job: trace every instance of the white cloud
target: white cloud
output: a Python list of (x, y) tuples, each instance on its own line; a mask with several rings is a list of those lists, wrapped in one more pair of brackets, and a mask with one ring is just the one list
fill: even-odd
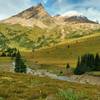
[(0, 0), (0, 19), (3, 19), (11, 16), (18, 13), (19, 12), (31, 6), (32, 6), (32, 4), (31, 0), (7, 0), (3, 1), (5, 0)]
[(56, 2), (51, 6), (56, 7), (58, 8), (56, 9), (60, 9), (57, 11), (57, 13), (62, 15), (66, 14), (64, 15), (68, 14), (67, 15), (71, 13), (72, 14), (73, 12), (73, 14), (77, 13), (75, 12), (80, 13), (85, 16), (92, 20), (96, 21), (96, 20), (100, 21), (100, 0), (85, 0), (81, 2), (76, 3), (72, 3), (68, 2), (71, 0), (56, 0)]
[[(75, 11), (81, 13), (85, 16), (93, 20), (99, 20), (100, 22), (100, 0), (85, 0), (81, 2), (77, 3), (71, 3), (71, 5), (69, 1), (71, 0), (54, 0), (55, 2), (53, 4), (46, 8), (48, 11), (49, 12), (52, 14), (61, 14), (68, 13), (70, 11)], [(32, 0), (0, 0), (0, 19), (3, 19), (9, 17), (18, 13), (22, 11), (27, 8), (31, 7), (34, 3), (35, 6), (36, 2), (44, 1), (44, 5), (45, 4), (49, 1), (47, 0), (33, 0), (33, 3)]]
[(89, 18), (90, 19), (96, 21), (97, 19), (100, 23), (100, 11), (95, 8), (91, 7), (90, 8), (82, 10), (83, 14)]
[(48, 1), (49, 0), (41, 0), (45, 5)]
[(61, 15), (64, 16), (70, 17), (73, 16), (82, 16), (83, 14), (76, 11), (69, 11)]

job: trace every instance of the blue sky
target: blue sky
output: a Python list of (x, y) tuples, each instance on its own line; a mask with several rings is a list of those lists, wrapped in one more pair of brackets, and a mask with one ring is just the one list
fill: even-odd
[(52, 15), (61, 14), (63, 14), (67, 12), (76, 12), (80, 13), (84, 15), (90, 19), (95, 20), (99, 20), (100, 22), (100, 0), (0, 0), (0, 19), (3, 19), (9, 17), (18, 13), (32, 6), (35, 6), (41, 2), (42, 2), (42, 3), (47, 11)]

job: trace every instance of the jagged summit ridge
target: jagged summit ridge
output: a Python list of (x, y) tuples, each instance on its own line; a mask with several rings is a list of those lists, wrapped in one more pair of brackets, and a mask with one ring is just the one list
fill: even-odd
[(76, 12), (72, 12), (68, 13), (68, 12), (62, 15), (56, 16), (50, 16), (43, 5), (41, 4), (37, 5), (36, 7), (32, 6), (32, 7), (25, 10), (16, 15), (2, 21), (4, 23), (15, 24), (19, 24), (23, 26), (27, 26), (32, 27), (37, 26), (41, 28), (47, 28), (51, 26), (49, 25), (55, 26), (55, 24), (60, 25), (63, 23), (66, 24), (75, 22), (76, 23), (96, 23), (90, 20), (86, 17)]
[(35, 7), (33, 6), (30, 8), (29, 8), (22, 12), (17, 15), (14, 16), (17, 17), (15, 16), (25, 18), (28, 19), (33, 18), (37, 18), (41, 17), (39, 18), (44, 17), (49, 16), (49, 15), (45, 10), (42, 4), (39, 4), (39, 5)]
[(23, 26), (27, 26), (32, 27), (37, 26), (41, 28), (47, 28), (47, 25), (45, 23), (49, 21), (51, 23), (52, 22), (52, 18), (46, 11), (42, 4), (37, 5), (36, 7), (32, 6), (32, 7), (27, 9), (23, 11), (18, 14), (11, 17), (2, 21), (4, 23), (15, 24), (19, 24)]

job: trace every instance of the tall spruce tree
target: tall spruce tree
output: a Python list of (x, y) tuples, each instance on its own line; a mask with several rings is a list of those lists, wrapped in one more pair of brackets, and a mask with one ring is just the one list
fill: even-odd
[(80, 65), (80, 57), (78, 57), (77, 66), (78, 68)]
[(22, 60), (19, 50), (16, 55), (15, 62), (15, 72), (22, 73), (26, 73), (26, 65), (25, 65), (23, 60)]
[(69, 69), (70, 67), (69, 63), (67, 63), (66, 69)]
[(100, 72), (100, 57), (98, 53), (97, 53), (95, 57), (95, 70), (99, 70)]
[(86, 54), (82, 56), (80, 61), (79, 57), (78, 60), (76, 68), (74, 71), (74, 73), (80, 75), (80, 74), (84, 74), (86, 72), (95, 71), (95, 70), (99, 71), (100, 69), (100, 60), (99, 53), (98, 55), (97, 53), (95, 58), (93, 54)]
[[(74, 74), (79, 75), (86, 73), (85, 72), (85, 63), (83, 57), (82, 55), (81, 60), (79, 56), (78, 58), (77, 65), (75, 71), (74, 69)], [(83, 62), (84, 62), (84, 63), (83, 64)]]

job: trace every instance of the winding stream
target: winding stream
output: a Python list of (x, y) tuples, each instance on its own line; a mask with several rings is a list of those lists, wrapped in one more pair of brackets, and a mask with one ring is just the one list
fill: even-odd
[(59, 76), (53, 73), (48, 72), (45, 70), (33, 70), (29, 68), (27, 68), (27, 74), (37, 75), (41, 77), (45, 77), (45, 76), (49, 77), (53, 79), (57, 79), (60, 80), (73, 82), (74, 81), (69, 78), (70, 77), (64, 76)]
[[(58, 80), (72, 82), (84, 84), (98, 85), (100, 85), (100, 77), (96, 77), (88, 75), (82, 75), (78, 76), (80, 75), (65, 76), (59, 76), (53, 73), (49, 72), (48, 71), (43, 69), (39, 70), (38, 68), (38, 70), (34, 70), (28, 67), (27, 68), (27, 74), (29, 74), (41, 77), (49, 77), (49, 78)], [(14, 68), (15, 64), (16, 63), (13, 63), (11, 68), (11, 72), (14, 72), (15, 66)]]

